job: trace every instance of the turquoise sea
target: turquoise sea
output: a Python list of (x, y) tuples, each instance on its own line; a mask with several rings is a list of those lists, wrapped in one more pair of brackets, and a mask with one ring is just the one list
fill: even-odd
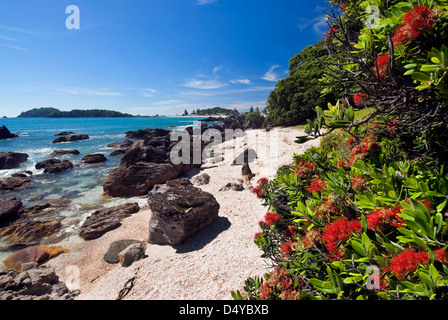
[[(14, 118), (0, 119), (0, 126), (4, 125), (13, 133), (18, 134), (18, 138), (6, 140), (0, 140), (0, 151), (11, 151), (27, 153), (29, 157), (27, 162), (23, 163), (20, 168), (8, 170), (0, 170), (0, 178), (7, 177), (13, 173), (25, 170), (33, 171), (32, 181), (33, 187), (19, 191), (0, 193), (0, 200), (12, 196), (22, 201), (25, 208), (46, 199), (66, 199), (71, 200), (69, 206), (55, 215), (46, 215), (35, 218), (42, 220), (49, 220), (53, 219), (61, 221), (63, 226), (59, 233), (42, 242), (58, 243), (68, 236), (76, 234), (78, 225), (96, 209), (130, 201), (130, 199), (112, 199), (103, 197), (102, 185), (110, 170), (118, 166), (122, 156), (110, 156), (111, 149), (106, 147), (109, 143), (125, 141), (125, 132), (148, 128), (160, 128), (169, 129), (173, 127), (179, 129), (191, 126), (197, 121), (205, 118), (185, 117), (137, 117), (133, 118)], [(36, 163), (46, 160), (52, 151), (62, 149), (77, 149), (81, 153), (76, 156), (68, 156), (58, 159), (67, 159), (75, 165), (80, 165), (71, 170), (56, 174), (44, 174), (42, 170), (35, 169)], [(53, 144), (56, 134), (65, 131), (69, 131), (79, 134), (86, 134), (91, 138), (87, 140)], [(108, 160), (100, 165), (84, 165), (81, 160), (84, 155), (102, 152)], [(141, 206), (146, 204), (146, 199), (132, 199), (139, 202)], [(0, 251), (0, 260), (7, 253)], [(0, 241), (0, 247), (8, 244)]]

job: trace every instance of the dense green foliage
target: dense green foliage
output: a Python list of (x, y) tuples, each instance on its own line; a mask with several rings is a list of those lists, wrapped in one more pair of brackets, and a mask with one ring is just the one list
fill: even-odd
[(300, 53), (290, 59), (289, 75), (277, 83), (275, 89), (271, 93), (268, 99), (266, 108), (267, 108), (269, 117), (274, 125), (292, 125), (299, 124), (315, 114), (314, 110), (317, 105), (324, 105), (329, 101), (334, 100), (333, 93), (322, 95), (322, 86), (319, 80), (323, 75), (323, 68), (318, 58), (325, 60), (326, 52), (322, 45), (322, 41), (315, 45), (307, 47)]
[(191, 115), (201, 116), (214, 115), (224, 114), (225, 115), (235, 114), (238, 114), (238, 112), (235, 108), (234, 110), (218, 107), (212, 107), (214, 108), (200, 109), (192, 110)]
[[(407, 2), (370, 0), (346, 2), (333, 1), (329, 18), (330, 31), (325, 42), (331, 59), (328, 64), (323, 79), (327, 92), (343, 92), (344, 96), (335, 103), (316, 107), (316, 119), (309, 120), (305, 128), (307, 136), (296, 137), (299, 143), (321, 136), (324, 148), (312, 148), (301, 155), (294, 154), (292, 165), (281, 169), (272, 180), (260, 179), (254, 191), (269, 209), (253, 241), (263, 250), (263, 256), (272, 262), (273, 270), (263, 277), (250, 278), (245, 283), (244, 290), (231, 293), (235, 299), (272, 299), (419, 300), (448, 299), (448, 178), (444, 169), (447, 162), (447, 76), (448, 10), (445, 1), (411, 1)], [(369, 113), (361, 119), (356, 119), (351, 100), (359, 106), (369, 106)], [(374, 25), (369, 24), (373, 10), (370, 5), (379, 9)], [(345, 145), (336, 146), (342, 139)], [(366, 27), (359, 30), (360, 23)]]
[(94, 109), (86, 110), (80, 110), (76, 109), (69, 111), (61, 111), (55, 108), (36, 108), (31, 110), (27, 111), (21, 113), (18, 117), (22, 118), (27, 117), (32, 117), (55, 118), (70, 118), (107, 117), (133, 117), (132, 115), (115, 111), (107, 110)]

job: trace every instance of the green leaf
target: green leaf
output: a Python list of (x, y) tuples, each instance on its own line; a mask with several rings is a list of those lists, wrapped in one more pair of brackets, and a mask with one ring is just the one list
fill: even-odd
[(334, 120), (329, 122), (329, 126), (333, 128), (344, 128), (351, 124), (351, 121), (345, 120)]
[(434, 65), (422, 65), (420, 69), (420, 71), (425, 72), (435, 72), (439, 70), (440, 66)]
[(429, 81), (431, 80), (430, 76), (424, 73), (420, 72), (414, 72), (412, 75), (413, 79), (417, 80), (418, 81)]

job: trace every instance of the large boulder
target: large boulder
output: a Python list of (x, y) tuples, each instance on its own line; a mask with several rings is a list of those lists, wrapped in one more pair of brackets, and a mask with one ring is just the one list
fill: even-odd
[(0, 237), (5, 237), (2, 239), (11, 243), (24, 242), (28, 242), (46, 237), (54, 233), (59, 230), (62, 226), (61, 222), (56, 220), (36, 221), (32, 221), (26, 222), (19, 220), (18, 222), (7, 226), (0, 229)]
[(25, 162), (27, 161), (29, 156), (25, 153), (11, 152), (0, 152), (0, 170), (5, 169), (13, 169), (19, 167), (21, 163)]
[(44, 173), (59, 173), (73, 168), (73, 164), (69, 161), (68, 160), (64, 160), (62, 161), (58, 159), (52, 158), (36, 164), (35, 167), (37, 169), (44, 169)]
[(91, 154), (84, 156), (82, 159), (83, 162), (86, 163), (90, 164), (93, 163), (99, 163), (104, 162), (108, 159), (102, 154)]
[(129, 131), (125, 133), (125, 137), (127, 138), (136, 139), (154, 138), (168, 136), (170, 133), (170, 131), (165, 129), (156, 128), (156, 129), (152, 128), (149, 128), (145, 129), (141, 129), (134, 131)]
[(136, 203), (129, 203), (121, 205), (95, 211), (93, 214), (88, 217), (79, 230), (79, 235), (85, 240), (90, 240), (95, 239), (100, 237), (107, 232), (116, 228), (120, 226), (123, 219), (139, 211), (139, 205)]
[(8, 130), (6, 126), (2, 126), (1, 128), (0, 126), (0, 140), (7, 139), (15, 138), (19, 137), (17, 135), (12, 133)]
[(157, 184), (161, 184), (167, 181), (178, 177), (179, 173), (175, 167), (168, 163), (145, 163), (141, 162), (128, 166), (120, 166), (110, 171), (103, 185), (103, 189), (106, 194), (113, 197), (125, 197), (142, 196), (146, 195), (153, 186)]
[(70, 142), (74, 141), (85, 140), (89, 139), (89, 136), (85, 134), (73, 134), (75, 135), (71, 135), (59, 136), (51, 142), (53, 143), (57, 143)]
[(134, 142), (132, 140), (126, 139), (126, 140), (122, 142), (118, 142), (112, 143), (106, 146), (109, 148), (118, 149), (126, 149), (130, 147)]
[(195, 233), (209, 225), (218, 218), (218, 214), (220, 206), (212, 194), (205, 192), (198, 188), (193, 186), (191, 182), (187, 179), (176, 179), (157, 186), (149, 193), (149, 206), (152, 211), (152, 215), (149, 222), (149, 242), (156, 244), (178, 245)]
[(9, 191), (22, 189), (33, 186), (32, 185), (31, 180), (29, 177), (7, 177), (9, 178), (4, 178), (0, 179), (0, 191)]
[(13, 198), (8, 199), (0, 200), (0, 224), (10, 222), (19, 218), (19, 211), (21, 210), (22, 206), (22, 202)]

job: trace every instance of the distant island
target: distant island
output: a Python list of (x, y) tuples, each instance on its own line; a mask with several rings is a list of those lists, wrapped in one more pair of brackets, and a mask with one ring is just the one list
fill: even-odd
[(82, 110), (76, 109), (69, 111), (61, 111), (58, 109), (50, 107), (45, 107), (41, 108), (35, 108), (21, 113), (17, 118), (32, 118), (36, 117), (45, 118), (80, 118), (103, 117), (134, 117), (133, 115), (109, 110), (92, 109), (88, 110)]

